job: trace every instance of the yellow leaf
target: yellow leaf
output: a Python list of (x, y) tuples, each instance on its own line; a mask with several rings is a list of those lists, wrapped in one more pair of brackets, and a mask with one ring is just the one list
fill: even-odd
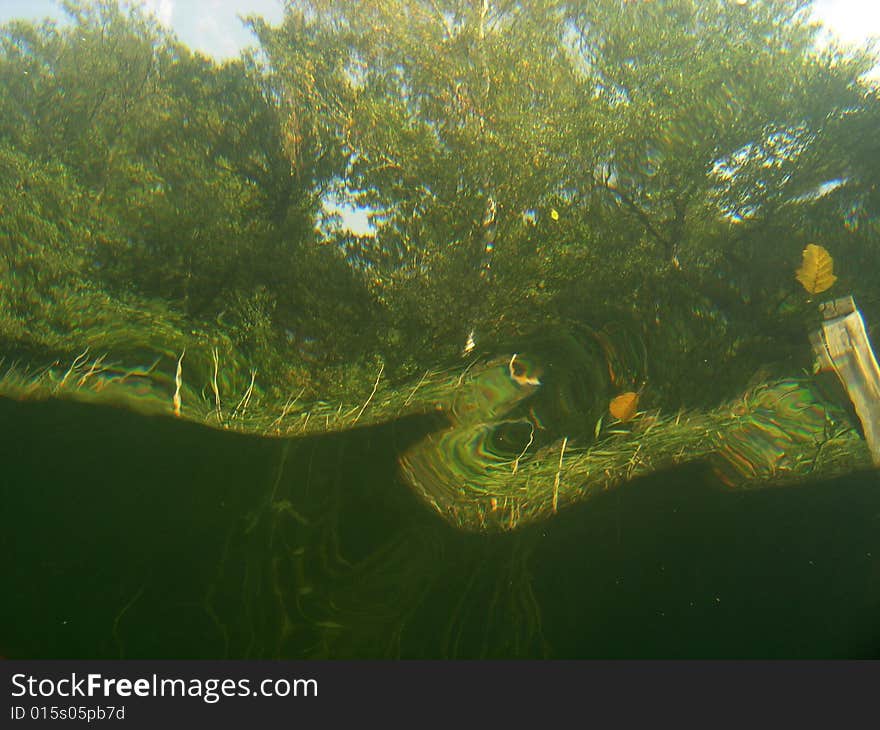
[(557, 210), (551, 207), (550, 212), (550, 217), (556, 222), (559, 218), (559, 214)]
[(823, 246), (809, 243), (803, 251), (803, 258), (802, 265), (796, 270), (796, 278), (804, 287), (809, 294), (816, 294), (825, 291), (831, 287), (837, 279), (833, 272), (833, 260), (830, 254)]

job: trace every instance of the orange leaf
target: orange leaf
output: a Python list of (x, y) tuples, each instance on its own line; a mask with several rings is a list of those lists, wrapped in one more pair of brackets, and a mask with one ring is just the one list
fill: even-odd
[(611, 400), (609, 407), (609, 412), (613, 417), (625, 422), (633, 418), (636, 413), (639, 399), (639, 394), (636, 392), (627, 392), (617, 396)]

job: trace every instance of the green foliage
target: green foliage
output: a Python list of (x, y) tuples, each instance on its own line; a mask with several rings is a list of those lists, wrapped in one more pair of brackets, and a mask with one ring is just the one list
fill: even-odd
[(14, 150), (0, 149), (0, 196), (3, 224), (0, 231), (0, 335), (6, 344), (5, 350), (18, 356), (65, 351), (67, 339), (80, 320), (80, 312), (94, 299), (94, 293), (81, 276), (93, 243), (90, 231), (80, 223), (88, 202), (61, 165), (33, 160)]
[[(486, 342), (525, 335), (552, 322), (601, 324), (616, 318), (640, 318), (665, 380), (678, 372), (690, 393), (695, 361), (717, 369), (744, 360), (739, 379), (748, 378), (771, 344), (780, 302), (796, 293), (790, 274), (812, 217), (824, 206), (792, 203), (844, 171), (846, 164), (828, 145), (827, 126), (863, 106), (865, 89), (856, 80), (874, 61), (866, 55), (816, 51), (806, 3), (783, 0), (745, 6), (725, 1), (492, 3), (375, 1), (332, 3), (292, 2), (283, 25), (260, 32), (278, 83), (294, 98), (312, 99), (289, 71), (306, 48), (320, 46), (327, 74), (320, 95), (325, 130), (335, 130), (348, 152), (348, 166), (338, 170), (345, 196), (369, 208), (379, 229), (375, 237), (341, 237), (350, 258), (401, 335), (388, 345), (405, 353), (451, 354), (472, 328)], [(667, 382), (668, 397), (681, 400), (685, 390)]]
[[(0, 158), (3, 199), (0, 337), (4, 350), (61, 353), (75, 329), (97, 340), (103, 330), (133, 328), (131, 310), (155, 311), (166, 351), (183, 345), (190, 333), (231, 348), (280, 393), (296, 382), (356, 388), (372, 380), (378, 358), (392, 376), (421, 371), (457, 355), (471, 330), (484, 350), (557, 326), (577, 332), (625, 321), (649, 346), (648, 374), (655, 397), (676, 404), (710, 400), (743, 385), (759, 365), (768, 361), (805, 364), (811, 307), (792, 276), (804, 244), (816, 240), (829, 248), (839, 264), (841, 283), (880, 318), (880, 296), (869, 272), (877, 269), (877, 93), (861, 77), (878, 60), (865, 53), (818, 48), (806, 1), (781, 0), (742, 4), (727, 0), (470, 2), (463, 0), (293, 0), (278, 27), (250, 18), (262, 51), (221, 65), (192, 52), (140, 11), (107, 0), (67, 2), (71, 25), (12, 23), (0, 29)], [(376, 235), (359, 235), (327, 225), (322, 204), (331, 199), (368, 209)]]
[[(0, 29), (0, 158), (3, 192), (1, 295), (4, 299), (0, 335), (5, 353), (28, 352), (32, 361), (115, 340), (115, 356), (152, 341), (159, 353), (179, 349), (194, 335), (242, 349), (232, 357), (259, 370), (286, 389), (284, 364), (303, 360), (285, 331), (326, 331), (321, 321), (358, 307), (358, 285), (341, 256), (329, 256), (317, 240), (313, 222), (320, 204), (313, 170), (294, 175), (284, 144), (284, 115), (255, 59), (248, 58), (219, 65), (188, 50), (138, 9), (102, 2), (67, 2), (71, 25), (12, 23)], [(352, 351), (347, 332), (357, 341), (359, 317), (341, 318), (332, 338), (321, 344), (322, 350), (339, 358)], [(310, 276), (323, 272), (325, 293), (349, 289), (342, 301), (316, 301), (316, 286)], [(235, 312), (233, 332), (223, 331), (229, 312)], [(132, 311), (150, 311), (153, 317), (132, 317)]]

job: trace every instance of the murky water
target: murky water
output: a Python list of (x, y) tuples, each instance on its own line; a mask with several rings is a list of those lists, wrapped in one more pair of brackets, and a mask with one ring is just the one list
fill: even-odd
[(97, 408), (60, 403), (25, 405), (3, 402), (1, 419), (19, 438), (3, 440), (2, 543), (7, 600), (0, 607), (0, 653), (10, 657), (692, 657), (876, 657), (880, 641), (876, 620), (880, 602), (880, 495), (873, 474), (812, 483), (795, 488), (731, 493), (718, 490), (700, 467), (650, 477), (566, 511), (544, 524), (497, 536), (470, 535), (451, 528), (408, 491), (395, 472), (395, 452), (425, 424), (380, 428), (290, 445), (280, 477), (283, 444)]

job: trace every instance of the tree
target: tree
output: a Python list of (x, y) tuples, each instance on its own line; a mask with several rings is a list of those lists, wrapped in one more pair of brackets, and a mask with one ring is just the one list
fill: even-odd
[[(616, 346), (635, 353), (616, 387), (636, 388), (647, 376), (652, 397), (671, 405), (706, 403), (742, 386), (762, 362), (805, 363), (812, 308), (792, 277), (803, 246), (817, 238), (834, 245), (844, 284), (875, 306), (865, 271), (875, 264), (872, 125), (877, 117), (876, 93), (861, 78), (875, 61), (869, 54), (817, 48), (806, 1), (782, 0), (743, 4), (720, 0), (621, 1), (294, 0), (278, 27), (250, 18), (261, 51), (221, 65), (192, 52), (137, 9), (102, 0), (67, 2), (71, 25), (13, 23), (3, 27), (0, 60), (0, 143), (13, 187), (32, 173), (41, 181), (39, 199), (16, 205), (16, 231), (8, 230), (7, 273), (31, 266), (35, 291), (64, 272), (73, 290), (92, 291), (124, 320), (130, 307), (165, 309), (176, 347), (195, 331), (208, 342), (229, 342), (244, 373), (255, 367), (280, 388), (313, 377), (341, 381), (329, 363), (344, 368), (347, 388), (379, 358), (391, 376), (417, 372), (456, 357), (473, 333), (478, 351), (491, 352), (556, 329), (609, 344), (606, 327), (648, 347)], [(356, 235), (328, 224), (325, 204), (336, 198), (368, 209), (376, 235)], [(34, 228), (43, 204), (52, 208), (52, 231)], [(32, 252), (25, 266), (12, 250)]]
[[(15, 311), (31, 310), (39, 322), (46, 318), (35, 304), (64, 272), (71, 286), (52, 297), (64, 302), (67, 331), (73, 330), (82, 306), (72, 292), (88, 290), (118, 319), (112, 329), (133, 343), (163, 339), (138, 330), (145, 325), (130, 310), (164, 311), (169, 322), (152, 321), (156, 332), (174, 332), (155, 345), (161, 353), (183, 346), (189, 333), (236, 348), (229, 356), (245, 373), (256, 368), (281, 389), (287, 389), (286, 377), (314, 355), (303, 351), (302, 342), (322, 336), (320, 351), (330, 359), (343, 359), (369, 331), (360, 325), (370, 306), (339, 252), (319, 244), (314, 227), (325, 172), (289, 155), (282, 107), (254, 57), (218, 64), (187, 49), (137, 7), (123, 7), (111, 0), (66, 3), (70, 25), (13, 23), (3, 27), (0, 60), (0, 141), (10, 173), (6, 183), (20, 187), (32, 172), (40, 193), (11, 210), (34, 225), (10, 216), (6, 221), (8, 290), (20, 298), (23, 271), (30, 271), (31, 295)], [(104, 337), (98, 318), (76, 335), (84, 344)], [(310, 277), (320, 271), (325, 285), (319, 297)], [(52, 211), (39, 222), (41, 208)]]
[(804, 349), (804, 310), (796, 307), (789, 321), (779, 317), (780, 304), (797, 293), (791, 275), (815, 206), (793, 204), (840, 172), (826, 139), (835, 118), (864, 104), (860, 75), (873, 63), (868, 55), (817, 51), (807, 3), (789, 0), (743, 5), (724, 0), (648, 2), (373, 2), (293, 2), (281, 27), (259, 32), (280, 84), (299, 89), (286, 71), (307, 48), (321, 47), (324, 71), (317, 103), (325, 133), (343, 141), (348, 164), (339, 168), (340, 185), (353, 202), (368, 207), (378, 227), (376, 237), (337, 237), (385, 310), (402, 352), (454, 352), (472, 328), (484, 343), (526, 335), (551, 323), (601, 325), (611, 319), (636, 319), (671, 401), (699, 397), (692, 380), (725, 368), (741, 386), (761, 359), (785, 359)]

